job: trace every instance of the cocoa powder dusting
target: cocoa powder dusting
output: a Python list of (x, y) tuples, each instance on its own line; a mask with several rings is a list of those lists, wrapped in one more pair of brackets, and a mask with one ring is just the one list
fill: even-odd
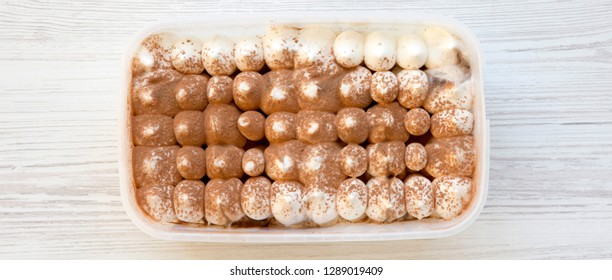
[[(178, 61), (173, 61), (170, 48), (159, 34), (145, 39), (131, 62), (132, 78), (129, 91), (131, 113), (133, 174), (139, 205), (151, 218), (162, 222), (246, 226), (282, 225), (287, 226), (323, 226), (342, 221), (357, 222), (367, 220), (383, 223), (406, 219), (408, 215), (420, 219), (432, 216), (446, 219), (458, 216), (466, 206), (471, 192), (471, 177), (475, 170), (474, 118), (463, 94), (469, 90), (469, 68), (461, 67), (424, 70), (397, 70), (372, 73), (367, 67), (344, 68), (331, 59), (313, 59), (311, 63), (295, 62), (294, 45), (303, 46), (297, 37), (287, 37), (277, 42), (283, 46), (273, 46), (265, 39), (240, 53), (240, 69), (258, 70), (264, 59), (268, 63), (261, 72), (245, 71), (229, 77), (235, 69), (233, 50), (206, 48), (201, 53), (208, 55), (218, 54), (219, 58), (203, 62), (185, 52), (176, 54)], [(203, 64), (213, 77), (203, 74), (185, 74)], [(269, 54), (255, 51), (255, 47), (271, 50)], [(295, 33), (298, 29), (287, 29), (287, 34)], [(194, 44), (189, 39), (181, 44)]]

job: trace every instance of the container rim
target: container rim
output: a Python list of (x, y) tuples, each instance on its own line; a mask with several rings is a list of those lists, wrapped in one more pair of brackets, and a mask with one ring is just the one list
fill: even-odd
[[(341, 12), (317, 11), (288, 11), (281, 14), (259, 13), (225, 13), (212, 15), (205, 18), (197, 17), (189, 17), (178, 20), (161, 20), (143, 29), (134, 36), (124, 54), (121, 72), (123, 72), (119, 97), (120, 110), (119, 125), (119, 165), (121, 199), (126, 213), (135, 225), (150, 236), (166, 240), (204, 242), (235, 243), (297, 243), (375, 241), (442, 238), (454, 235), (466, 229), (476, 220), (484, 206), (488, 189), (489, 163), (489, 122), (486, 118), (482, 74), (484, 63), (482, 52), (478, 39), (464, 24), (452, 18), (434, 14), (430, 15), (410, 13), (403, 10), (385, 11), (354, 10)], [(131, 78), (131, 60), (143, 39), (152, 34), (168, 28), (190, 25), (200, 25), (207, 22), (212, 22), (216, 25), (225, 24), (237, 25), (244, 24), (306, 24), (310, 23), (325, 24), (341, 23), (370, 24), (408, 24), (429, 25), (443, 27), (453, 32), (461, 38), (471, 50), (472, 73), (475, 87), (475, 98), (479, 104), (474, 104), (474, 111), (480, 111), (480, 118), (476, 118), (476, 127), (480, 126), (480, 137), (476, 137), (478, 155), (476, 171), (480, 174), (478, 180), (474, 179), (477, 190), (468, 209), (462, 215), (450, 221), (461, 220), (446, 228), (424, 231), (395, 231), (371, 230), (360, 232), (325, 233), (315, 229), (301, 229), (283, 228), (281, 232), (224, 229), (219, 231), (216, 226), (207, 231), (174, 232), (179, 226), (153, 222), (136, 206), (133, 190), (131, 155), (131, 134), (128, 119), (130, 115), (129, 96), (129, 82)], [(390, 225), (379, 225), (359, 224), (362, 228), (371, 226), (380, 229)], [(334, 225), (334, 227), (352, 226), (352, 224)]]

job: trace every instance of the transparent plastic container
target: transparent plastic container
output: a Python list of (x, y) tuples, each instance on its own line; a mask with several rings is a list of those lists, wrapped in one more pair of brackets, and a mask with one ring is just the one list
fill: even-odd
[[(120, 187), (123, 205), (128, 215), (136, 226), (151, 236), (167, 240), (205, 242), (250, 243), (328, 242), (424, 239), (447, 237), (458, 233), (470, 226), (478, 216), (484, 205), (487, 196), (489, 165), (489, 123), (486, 118), (484, 101), (482, 69), (484, 62), (478, 40), (468, 28), (456, 20), (439, 16), (411, 14), (404, 11), (353, 11), (344, 13), (332, 12), (294, 12), (275, 15), (237, 14), (221, 14), (194, 19), (184, 19), (154, 24), (139, 33), (128, 47), (122, 66), (123, 76), (120, 92), (119, 143)], [(204, 37), (217, 34), (222, 34), (232, 37), (239, 37), (245, 35), (262, 35), (270, 24), (284, 24), (296, 26), (304, 26), (312, 24), (326, 26), (336, 29), (352, 29), (363, 32), (376, 31), (388, 31), (396, 34), (410, 33), (424, 26), (435, 26), (444, 28), (458, 36), (463, 42), (465, 47), (462, 51), (469, 57), (474, 87), (474, 135), (477, 152), (476, 167), (473, 178), (474, 184), (473, 198), (470, 204), (459, 217), (447, 221), (439, 219), (412, 220), (385, 224), (361, 223), (340, 223), (329, 227), (311, 228), (256, 227), (252, 228), (225, 228), (217, 226), (197, 226), (185, 224), (163, 224), (150, 219), (138, 206), (135, 195), (136, 188), (133, 180), (131, 152), (132, 148), (130, 127), (129, 84), (131, 77), (130, 61), (143, 39), (155, 33), (171, 31)]]

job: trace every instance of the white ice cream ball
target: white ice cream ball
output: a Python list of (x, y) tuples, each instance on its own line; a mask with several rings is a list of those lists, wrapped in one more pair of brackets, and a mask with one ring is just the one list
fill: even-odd
[(366, 185), (360, 179), (350, 178), (341, 183), (338, 190), (336, 204), (338, 214), (343, 218), (349, 221), (353, 221), (362, 218), (365, 214), (368, 203), (368, 190)]
[(371, 96), (373, 100), (380, 104), (387, 104), (393, 102), (397, 98), (399, 90), (399, 85), (398, 80), (395, 74), (390, 71), (379, 71), (381, 72), (376, 72), (372, 75), (371, 86)]
[(308, 27), (299, 31), (298, 40), (294, 54), (295, 68), (301, 68), (316, 65), (323, 63), (328, 62), (333, 60), (332, 50), (335, 38), (335, 34), (331, 29), (320, 27)]
[(422, 106), (428, 96), (429, 90), (429, 80), (425, 72), (416, 69), (414, 70), (403, 70), (398, 73), (397, 77), (399, 84), (399, 92), (397, 97), (397, 101), (406, 108), (413, 109)]
[(472, 179), (468, 177), (450, 176), (443, 176), (437, 178), (432, 182), (435, 193), (435, 211), (436, 215), (446, 220), (459, 216), (469, 201), (471, 196), (472, 183)]
[(425, 29), (422, 35), (425, 42), (428, 48), (428, 57), (425, 66), (428, 68), (438, 68), (446, 65), (457, 64), (459, 63), (457, 48), (458, 48), (458, 41), (454, 36), (444, 29), (437, 27), (430, 27)]
[(422, 67), (427, 60), (428, 56), (428, 48), (423, 39), (418, 36), (414, 35), (405, 35), (398, 38), (397, 45), (397, 64), (405, 69), (418, 69)]
[(241, 191), (241, 206), (246, 215), (250, 218), (256, 220), (263, 220), (271, 217), (270, 202), (270, 190), (271, 184), (270, 180), (265, 177), (252, 177), (246, 180)]
[(136, 52), (132, 63), (135, 71), (144, 71), (149, 72), (155, 69), (166, 69), (172, 67), (172, 59), (171, 55), (172, 49), (175, 43), (179, 38), (175, 33), (160, 33), (150, 36), (142, 41), (140, 48)]
[(435, 87), (431, 89), (429, 95), (422, 106), (431, 114), (435, 114), (444, 110), (455, 109), (462, 109), (472, 111), (474, 94), (473, 95), (474, 88), (473, 83), (469, 80), (468, 80), (458, 85), (452, 85), (440, 87)]
[(240, 71), (258, 71), (262, 69), (265, 63), (264, 59), (263, 44), (262, 40), (256, 37), (243, 37), (235, 43), (234, 49), (235, 63), (237, 67)]
[(395, 177), (391, 177), (389, 183), (389, 198), (390, 206), (387, 218), (388, 222), (396, 220), (403, 217), (406, 213), (406, 209), (404, 189), (404, 183), (399, 179)]
[(175, 69), (182, 73), (189, 74), (199, 74), (203, 72), (204, 66), (202, 62), (201, 51), (202, 44), (200, 40), (193, 38), (187, 37), (189, 38), (184, 38), (176, 42), (173, 47), (171, 53), (172, 63)]
[(336, 220), (338, 216), (336, 208), (336, 192), (334, 188), (315, 186), (311, 186), (308, 190), (305, 196), (306, 202), (306, 213), (309, 219), (317, 224), (322, 225), (327, 224)]
[(393, 68), (396, 62), (396, 40), (392, 35), (381, 32), (372, 32), (366, 37), (364, 50), (366, 66), (372, 70), (377, 71), (387, 71)]
[(356, 67), (362, 63), (364, 58), (364, 39), (363, 35), (358, 32), (352, 30), (348, 30), (339, 34), (336, 38), (334, 42), (333, 49), (333, 53), (337, 62), (342, 66), (348, 68)]
[(294, 225), (300, 223), (305, 219), (306, 215), (303, 190), (303, 186), (299, 182), (291, 181), (275, 181), (272, 185), (270, 191), (270, 203), (272, 215), (274, 216), (277, 221), (286, 226)]
[(234, 61), (234, 42), (230, 39), (224, 36), (217, 35), (207, 39), (202, 46), (202, 57), (205, 69), (211, 76), (226, 75), (231, 75), (236, 69), (236, 65)]
[(366, 209), (366, 213), (371, 220), (377, 222), (391, 222), (400, 218), (406, 214), (405, 198), (404, 193), (404, 183), (399, 179), (395, 177), (390, 178), (384, 177), (374, 177), (369, 180), (367, 184), (368, 192), (368, 205)]
[(372, 220), (376, 222), (383, 222), (387, 220), (387, 217), (391, 204), (389, 200), (389, 180), (385, 177), (376, 177), (371, 179), (367, 182), (368, 194), (368, 204), (366, 209), (366, 213), (368, 217)]
[(268, 67), (273, 70), (284, 69), (291, 69), (294, 65), (294, 54), (298, 33), (297, 29), (291, 27), (279, 26), (270, 27), (263, 38), (264, 59)]
[(450, 110), (444, 110), (433, 115), (431, 119), (431, 132), (434, 137), (449, 137), (467, 135), (472, 134), (474, 118), (473, 115), (470, 111), (461, 109), (452, 109)]
[(420, 220), (424, 218), (428, 217), (432, 214), (434, 207), (434, 198), (432, 182), (424, 176), (414, 174), (416, 175), (410, 175), (405, 181), (405, 193), (406, 207), (408, 214)]
[(208, 182), (205, 189), (205, 216), (206, 220), (209, 224), (222, 225), (228, 225), (241, 219), (245, 216), (240, 203), (241, 190), (243, 185), (239, 179), (235, 178), (232, 178), (227, 180), (221, 179), (213, 179)]

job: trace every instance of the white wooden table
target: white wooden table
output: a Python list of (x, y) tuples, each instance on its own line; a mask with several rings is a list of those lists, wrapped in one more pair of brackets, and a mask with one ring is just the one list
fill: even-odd
[(129, 4), (124, 1), (102, 4), (85, 2), (59, 3), (1, 0), (0, 5), (0, 258), (380, 258), (612, 258), (612, 1), (549, 1), (531, 4), (525, 3), (492, 4), (467, 1), (461, 5), (428, 1), (411, 4), (387, 1), (375, 5), (374, 9), (384, 10), (401, 8), (456, 17), (470, 27), (480, 39), (485, 53), (485, 92), (491, 126), (491, 160), (489, 196), (482, 214), (469, 229), (449, 239), (374, 243), (275, 245), (230, 245), (179, 243), (156, 240), (139, 231), (127, 217), (120, 202), (117, 155), (117, 127), (120, 63), (124, 49), (134, 33), (154, 21), (183, 15), (202, 16), (223, 11), (233, 11), (277, 13), (288, 10), (348, 10), (365, 6), (347, 1), (336, 3), (313, 2), (306, 5), (260, 1), (253, 4), (219, 2), (178, 4), (169, 2)]

